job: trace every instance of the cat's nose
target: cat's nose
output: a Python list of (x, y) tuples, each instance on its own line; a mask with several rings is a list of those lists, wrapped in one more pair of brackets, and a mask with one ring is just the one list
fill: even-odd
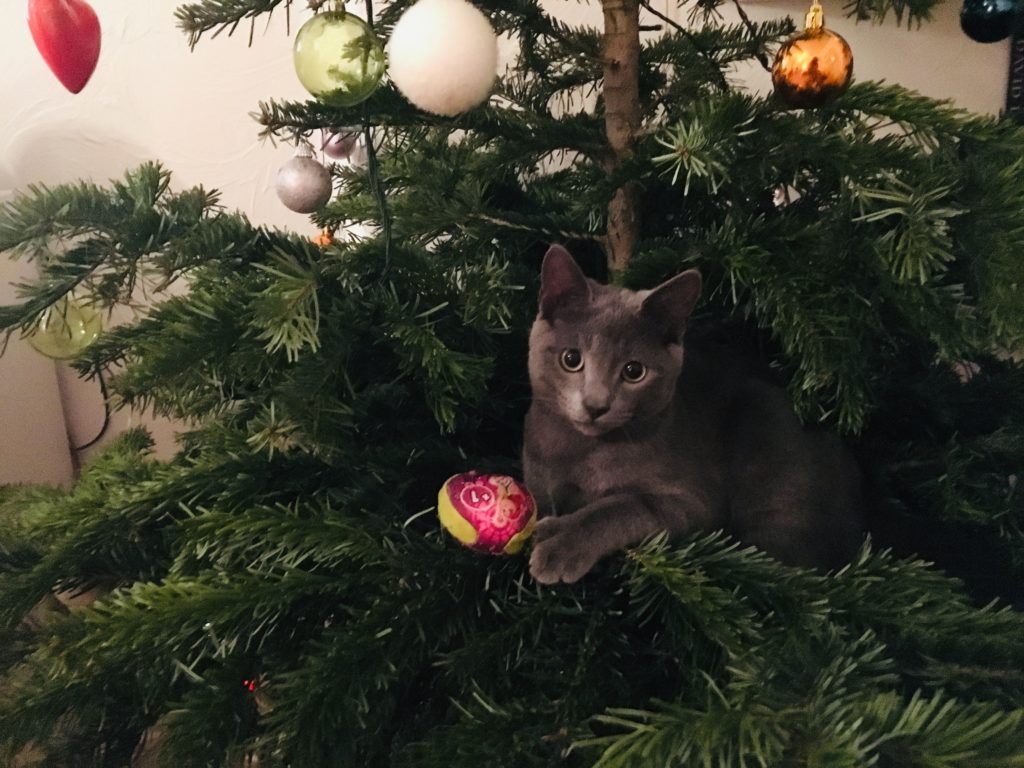
[(610, 410), (610, 405), (605, 404), (603, 405), (598, 405), (584, 404), (584, 407), (589, 416), (592, 421), (595, 421)]

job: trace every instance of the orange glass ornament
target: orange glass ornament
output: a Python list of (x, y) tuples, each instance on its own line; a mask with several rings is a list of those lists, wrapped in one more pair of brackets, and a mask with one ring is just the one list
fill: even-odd
[(776, 96), (786, 105), (793, 108), (809, 108), (820, 107), (845, 92), (851, 82), (853, 70), (853, 55), (850, 47), (844, 38), (824, 27), (824, 17), (821, 5), (815, 0), (806, 18), (806, 29), (792, 38), (779, 49), (772, 68), (772, 79)]
[(319, 235), (312, 238), (312, 242), (322, 248), (327, 248), (334, 244), (335, 241), (332, 230), (328, 228), (324, 228)]

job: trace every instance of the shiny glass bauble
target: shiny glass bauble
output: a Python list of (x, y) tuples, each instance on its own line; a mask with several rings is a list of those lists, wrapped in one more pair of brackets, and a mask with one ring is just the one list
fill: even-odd
[(992, 43), (1006, 39), (1014, 32), (1018, 15), (1018, 4), (1013, 0), (964, 0), (960, 15), (961, 28), (968, 37), (980, 43)]
[(98, 337), (102, 330), (102, 317), (100, 312), (91, 305), (72, 298), (65, 298), (52, 306), (43, 316), (33, 331), (28, 335), (27, 340), (35, 350), (48, 357), (61, 360), (75, 358), (87, 349)]
[(823, 27), (807, 29), (793, 37), (778, 50), (772, 69), (772, 79), (776, 96), (790, 108), (807, 108), (820, 107), (845, 92), (852, 78), (853, 66), (853, 55), (849, 45), (841, 36)]
[(308, 214), (318, 210), (330, 200), (333, 192), (332, 180), (329, 171), (313, 157), (306, 147), (299, 149), (296, 155), (279, 169), (275, 182), (275, 189), (282, 203), (291, 210), (299, 213)]
[(365, 22), (354, 14), (343, 11), (319, 13), (306, 22), (297, 34), (294, 46), (294, 63), (299, 80), (308, 91), (319, 99), (333, 105), (348, 107), (358, 104), (368, 98), (378, 87), (386, 69), (385, 54), (381, 42)]

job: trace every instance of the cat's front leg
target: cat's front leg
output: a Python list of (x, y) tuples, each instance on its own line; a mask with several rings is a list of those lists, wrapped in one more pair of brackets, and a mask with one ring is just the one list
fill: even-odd
[(544, 518), (537, 523), (530, 561), (530, 572), (539, 583), (552, 584), (560, 581), (571, 583), (578, 581), (603, 557), (660, 531), (678, 532), (692, 528), (704, 516), (702, 507), (692, 499), (674, 496), (660, 497), (623, 493), (603, 497), (567, 516)]

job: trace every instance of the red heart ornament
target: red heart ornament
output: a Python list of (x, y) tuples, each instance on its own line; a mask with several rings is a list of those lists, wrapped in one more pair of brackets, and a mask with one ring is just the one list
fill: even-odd
[(92, 7), (83, 0), (28, 0), (28, 23), (34, 41), (44, 60), (63, 85), (72, 93), (78, 93), (85, 87), (96, 67), (101, 49), (101, 31), (98, 18)]

